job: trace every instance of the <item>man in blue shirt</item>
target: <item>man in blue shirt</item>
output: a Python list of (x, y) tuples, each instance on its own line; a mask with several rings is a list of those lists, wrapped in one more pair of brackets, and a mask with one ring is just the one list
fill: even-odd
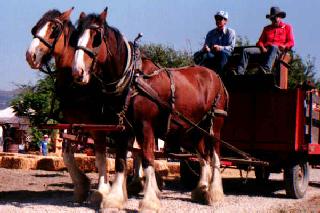
[(228, 12), (224, 11), (218, 11), (214, 16), (216, 24), (216, 28), (208, 32), (206, 36), (205, 43), (202, 50), (205, 52), (203, 65), (209, 68), (214, 69), (217, 73), (221, 75), (224, 67), (235, 46), (236, 38), (236, 34), (234, 30), (226, 27), (228, 20)]
[(47, 156), (48, 152), (48, 147), (49, 139), (48, 134), (47, 136), (45, 133), (44, 138), (40, 143), (40, 150), (43, 156)]

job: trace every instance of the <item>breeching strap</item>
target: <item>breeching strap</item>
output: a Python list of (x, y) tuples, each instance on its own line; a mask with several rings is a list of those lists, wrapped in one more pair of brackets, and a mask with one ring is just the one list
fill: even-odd
[(237, 153), (243, 157), (248, 160), (257, 160), (249, 154), (238, 149), (232, 145), (216, 137), (208, 132), (204, 129), (199, 126), (194, 122), (188, 118), (178, 111), (172, 108), (172, 106), (166, 102), (162, 100), (150, 85), (143, 80), (142, 77), (136, 77), (135, 80), (135, 86), (145, 95), (152, 101), (159, 105), (162, 108), (177, 116), (182, 120), (192, 126), (199, 130), (201, 133), (207, 136), (219, 141), (220, 142), (227, 148)]

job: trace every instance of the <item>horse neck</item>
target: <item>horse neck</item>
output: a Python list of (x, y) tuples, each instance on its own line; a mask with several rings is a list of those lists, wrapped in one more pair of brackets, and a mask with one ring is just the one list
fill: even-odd
[(118, 35), (118, 32), (108, 27), (107, 30), (108, 30), (108, 34), (105, 47), (105, 53), (107, 56), (105, 62), (101, 68), (101, 70), (103, 78), (106, 82), (106, 83), (115, 81), (120, 79), (125, 71), (126, 66), (127, 62), (128, 52), (127, 45), (122, 35)]

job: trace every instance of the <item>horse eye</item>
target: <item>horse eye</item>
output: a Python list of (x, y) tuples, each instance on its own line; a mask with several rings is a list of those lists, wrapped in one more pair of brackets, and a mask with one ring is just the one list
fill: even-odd
[(94, 48), (99, 46), (100, 45), (102, 41), (101, 34), (100, 32), (97, 32), (93, 39), (93, 41), (92, 45)]

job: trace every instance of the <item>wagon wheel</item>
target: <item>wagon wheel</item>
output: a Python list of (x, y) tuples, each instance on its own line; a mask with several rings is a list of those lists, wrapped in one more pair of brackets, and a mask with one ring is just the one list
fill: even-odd
[(255, 166), (255, 171), (256, 181), (260, 184), (264, 184), (268, 183), (268, 182), (270, 175), (270, 170), (266, 167), (257, 166), (256, 168)]
[(309, 181), (309, 165), (307, 161), (305, 160), (301, 160), (303, 161), (298, 161), (298, 162), (288, 166), (284, 171), (284, 177), (286, 193), (289, 197), (297, 199), (303, 198), (307, 190), (308, 185)]

